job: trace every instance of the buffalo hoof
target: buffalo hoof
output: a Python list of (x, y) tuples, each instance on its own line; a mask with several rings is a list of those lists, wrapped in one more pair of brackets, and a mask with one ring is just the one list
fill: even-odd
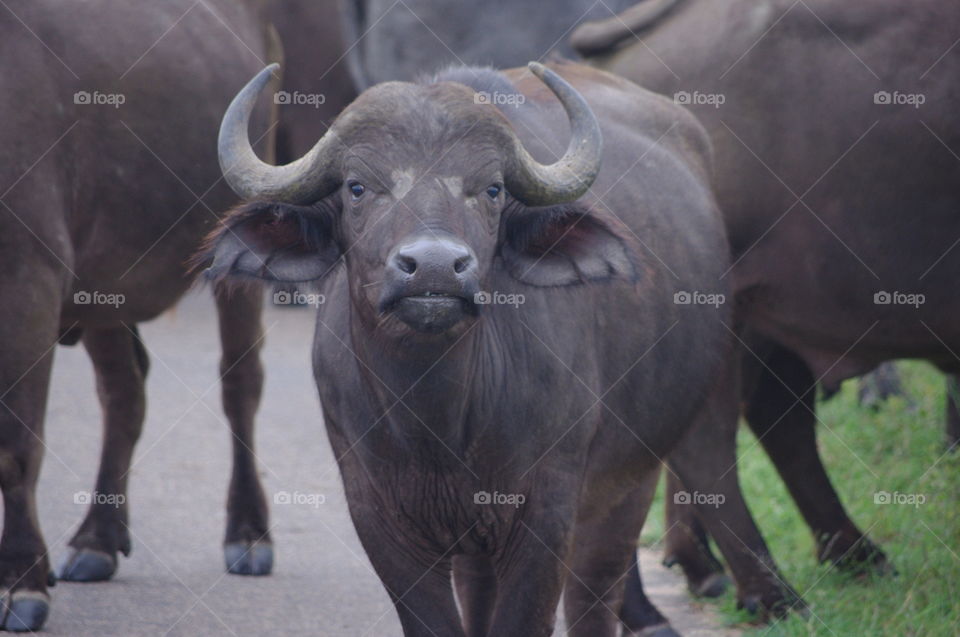
[(3, 630), (14, 632), (23, 632), (40, 630), (48, 617), (50, 605), (48, 594), (41, 592), (24, 590), (3, 596), (2, 622), (0, 626)]
[(761, 621), (768, 621), (772, 618), (785, 618), (789, 612), (794, 612), (802, 617), (806, 617), (810, 614), (805, 602), (795, 592), (790, 591), (775, 594), (755, 595), (748, 595), (738, 599), (737, 608), (745, 610), (752, 615), (756, 615)]
[(628, 633), (630, 637), (682, 637), (668, 623), (664, 623), (646, 627), (638, 631)]
[(691, 592), (695, 597), (706, 598), (717, 598), (724, 594), (731, 582), (730, 578), (726, 575), (722, 573), (713, 573), (707, 577), (695, 586), (693, 588)]
[(896, 577), (899, 573), (893, 563), (884, 559), (884, 560), (872, 563), (863, 563), (853, 566), (846, 564), (837, 566), (842, 570), (854, 576), (859, 578), (882, 577)]
[(56, 575), (59, 580), (79, 582), (108, 581), (115, 573), (117, 569), (117, 558), (113, 555), (93, 549), (68, 547), (67, 551), (60, 562)]
[(244, 542), (232, 542), (224, 544), (224, 554), (227, 571), (232, 574), (261, 576), (270, 574), (273, 566), (273, 551), (272, 544), (261, 542), (252, 543)]
[(896, 569), (879, 547), (864, 536), (851, 547), (844, 550), (834, 546), (826, 546), (821, 552), (819, 558), (821, 562), (832, 562), (837, 569), (856, 577), (879, 576), (892, 576), (897, 574)]
[(744, 610), (752, 615), (760, 614), (761, 608), (760, 596), (749, 596), (737, 601), (737, 608)]

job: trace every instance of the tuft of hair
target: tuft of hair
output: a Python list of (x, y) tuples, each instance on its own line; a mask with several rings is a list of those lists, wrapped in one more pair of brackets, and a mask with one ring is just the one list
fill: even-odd
[(233, 233), (246, 224), (251, 224), (254, 232), (248, 240), (258, 243), (262, 241), (292, 249), (308, 252), (316, 250), (326, 242), (325, 237), (332, 233), (333, 220), (327, 212), (314, 206), (300, 206), (284, 203), (255, 200), (240, 203), (229, 210), (203, 240), (199, 249), (186, 263), (188, 267), (188, 275), (193, 276), (203, 273), (208, 277), (212, 276), (215, 282), (219, 282), (224, 273), (203, 272), (212, 264), (218, 240), (227, 233)]
[(513, 93), (517, 92), (515, 85), (500, 71), (492, 67), (486, 66), (472, 66), (454, 65), (441, 70), (431, 75), (420, 76), (417, 80), (417, 84), (428, 85), (443, 82), (455, 82), (468, 86), (477, 92), (496, 93)]

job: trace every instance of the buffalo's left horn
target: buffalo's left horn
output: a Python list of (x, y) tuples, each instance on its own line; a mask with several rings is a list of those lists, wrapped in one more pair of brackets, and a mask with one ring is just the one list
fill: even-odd
[(337, 156), (333, 148), (336, 144), (335, 133), (328, 131), (305, 156), (286, 165), (274, 166), (261, 161), (255, 153), (249, 141), (248, 130), (252, 110), (259, 95), (270, 80), (270, 74), (279, 69), (279, 65), (271, 64), (258, 73), (234, 98), (223, 117), (220, 129), (218, 143), (219, 162), (225, 179), (236, 194), (245, 199), (263, 198), (293, 203), (304, 203), (318, 199), (330, 193), (339, 185), (335, 173), (332, 169)]
[(599, 171), (602, 151), (602, 135), (598, 121), (583, 96), (555, 72), (536, 62), (530, 62), (528, 66), (532, 73), (545, 83), (557, 97), (565, 109), (570, 122), (571, 138), (565, 154), (553, 164), (545, 165), (538, 162), (527, 152), (519, 138), (513, 135), (514, 143), (512, 162), (505, 172), (506, 186), (513, 196), (531, 206), (543, 206), (572, 201), (583, 195), (591, 186)]

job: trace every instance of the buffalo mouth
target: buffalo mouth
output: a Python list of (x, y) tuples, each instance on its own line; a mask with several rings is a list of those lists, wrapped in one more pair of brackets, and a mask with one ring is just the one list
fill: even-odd
[(471, 300), (461, 296), (440, 292), (427, 292), (422, 294), (403, 296), (392, 303), (390, 309), (398, 319), (416, 331), (429, 334), (437, 334), (447, 331), (468, 316), (475, 314), (475, 305)]

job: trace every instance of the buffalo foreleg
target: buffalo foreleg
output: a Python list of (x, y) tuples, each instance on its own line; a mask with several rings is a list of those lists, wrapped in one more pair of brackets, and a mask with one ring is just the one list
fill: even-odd
[(273, 551), (269, 530), (267, 502), (259, 479), (254, 448), (254, 417), (259, 404), (263, 382), (263, 372), (259, 356), (263, 336), (261, 324), (263, 297), (259, 289), (243, 287), (231, 290), (219, 285), (215, 290), (222, 350), (220, 369), (223, 407), (232, 431), (233, 467), (228, 493), (227, 522), (224, 546), (225, 565), (230, 573), (248, 575), (266, 575), (272, 571)]
[[(375, 503), (366, 502), (354, 497), (350, 502), (351, 515), (360, 540), (370, 561), (393, 603), (401, 623), (404, 637), (466, 637), (456, 605), (451, 582), (452, 561), (451, 556), (456, 547), (435, 545), (427, 548), (421, 537), (413, 540), (394, 524), (395, 517), (384, 511)], [(344, 482), (353, 481), (354, 496), (370, 487), (369, 483), (362, 483), (362, 479), (342, 466)], [(371, 626), (366, 632), (373, 633), (378, 626)], [(351, 489), (347, 487), (349, 500)]]
[(572, 573), (568, 574), (564, 594), (565, 615), (569, 635), (588, 637), (607, 635), (613, 637), (620, 634), (620, 625), (624, 628), (623, 634), (663, 637), (676, 636), (668, 621), (647, 598), (643, 590), (636, 554), (638, 537), (652, 501), (660, 470), (655, 464), (647, 473), (640, 485), (609, 510), (578, 523), (573, 551)]
[(452, 561), (455, 587), (462, 611), (463, 623), (467, 637), (484, 637), (488, 636), (497, 594), (497, 584), (496, 575), (491, 559), (483, 555), (456, 555)]
[[(49, 580), (49, 560), (39, 526), (35, 491), (43, 453), (43, 424), (54, 348), (59, 329), (59, 304), (55, 301), (63, 295), (63, 277), (38, 264), (32, 264), (19, 275), (7, 275), (18, 270), (0, 260), (0, 284), (5, 300), (5, 314), (0, 330), (0, 485), (3, 497), (3, 526), (0, 541), (0, 628), (8, 630), (37, 630), (44, 624), (49, 611), (49, 599), (46, 588)], [(11, 242), (17, 240), (21, 246), (31, 244), (30, 237), (22, 238), (12, 235)], [(3, 233), (0, 233), (0, 248), (4, 248)]]

